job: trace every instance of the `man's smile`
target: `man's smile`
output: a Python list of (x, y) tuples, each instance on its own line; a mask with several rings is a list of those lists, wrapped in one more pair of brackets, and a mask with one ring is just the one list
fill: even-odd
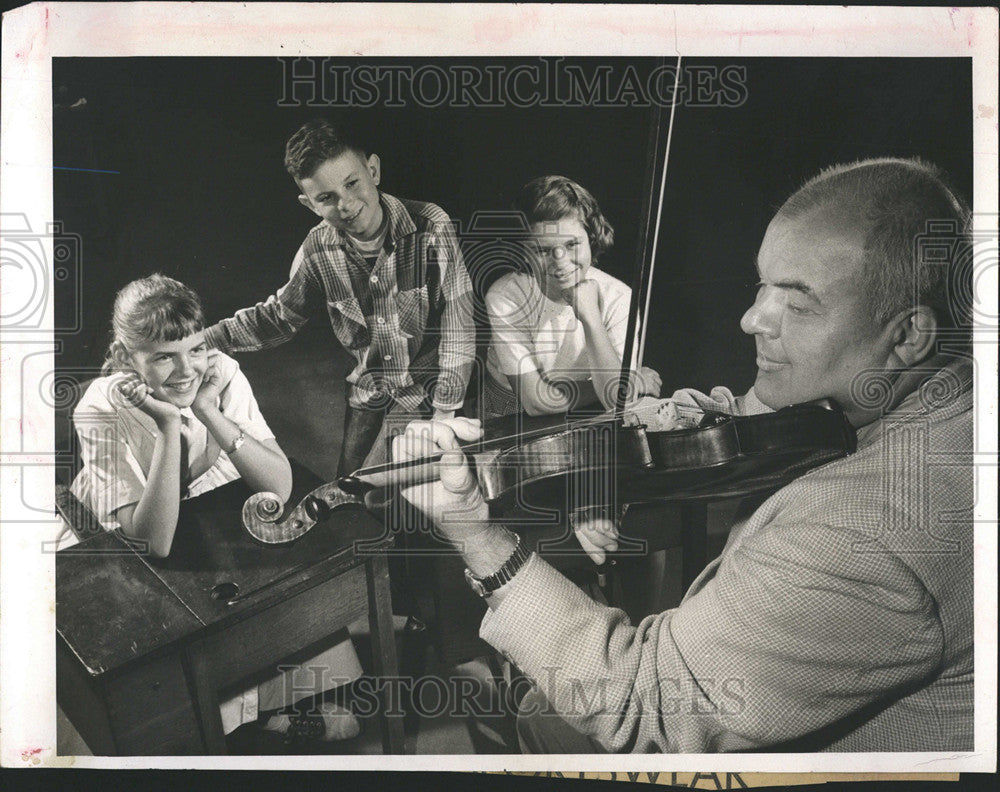
[(789, 365), (786, 361), (777, 360), (766, 355), (762, 351), (758, 350), (756, 360), (756, 364), (761, 371), (769, 372), (778, 370)]

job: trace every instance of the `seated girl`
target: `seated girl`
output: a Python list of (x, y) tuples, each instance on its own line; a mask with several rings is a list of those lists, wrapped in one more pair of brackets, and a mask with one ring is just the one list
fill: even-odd
[[(79, 435), (83, 466), (70, 490), (93, 511), (106, 529), (119, 528), (127, 537), (142, 542), (152, 556), (165, 557), (170, 553), (182, 499), (197, 496), (241, 477), (253, 491), (272, 491), (287, 500), (292, 488), (291, 467), (260, 412), (248, 381), (233, 358), (207, 349), (203, 336), (204, 318), (196, 293), (177, 281), (159, 274), (128, 283), (117, 295), (112, 322), (112, 339), (101, 377), (91, 384), (74, 412), (74, 424)], [(330, 740), (354, 737), (360, 726), (351, 711), (326, 702), (312, 715), (267, 714), (330, 687), (321, 681), (335, 672), (339, 684), (358, 678), (362, 671), (346, 631), (343, 639), (299, 668), (277, 675), (221, 703), (223, 727), (227, 734), (242, 723), (259, 721), (266, 730)]]
[[(613, 230), (590, 192), (566, 177), (546, 176), (534, 179), (521, 189), (513, 206), (527, 218), (533, 244), (526, 261), (526, 271), (506, 274), (494, 283), (484, 299), (493, 332), (487, 358), (488, 377), (484, 389), (483, 418), (523, 412), (533, 415), (560, 413), (590, 405), (608, 410), (614, 409), (626, 337), (632, 290), (625, 284), (593, 265), (613, 244)], [(652, 370), (644, 367), (633, 380), (634, 396), (659, 395), (660, 377)]]

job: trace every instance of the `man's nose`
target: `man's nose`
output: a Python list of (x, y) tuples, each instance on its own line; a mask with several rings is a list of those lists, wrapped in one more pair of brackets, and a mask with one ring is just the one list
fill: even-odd
[(780, 333), (780, 311), (777, 305), (777, 301), (764, 287), (758, 295), (751, 307), (746, 311), (741, 320), (741, 328), (745, 333), (753, 335), (763, 335), (776, 338)]

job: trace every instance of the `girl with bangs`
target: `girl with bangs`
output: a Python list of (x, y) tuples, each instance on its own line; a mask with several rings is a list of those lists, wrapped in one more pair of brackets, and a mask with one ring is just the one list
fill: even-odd
[[(112, 338), (102, 376), (91, 384), (72, 414), (84, 463), (70, 490), (88, 506), (106, 529), (119, 529), (130, 539), (142, 542), (153, 556), (163, 558), (171, 551), (182, 499), (195, 497), (240, 478), (254, 491), (271, 491), (286, 501), (292, 489), (292, 467), (263, 418), (248, 381), (233, 358), (205, 346), (203, 312), (196, 293), (178, 281), (158, 274), (131, 282), (117, 294), (112, 319)], [(363, 673), (346, 630), (341, 640), (310, 661), (245, 690), (220, 704), (224, 731), (228, 733), (246, 722), (258, 722), (266, 730), (282, 733), (288, 738), (346, 739), (358, 734), (361, 726), (350, 710), (324, 701), (315, 712), (303, 715), (282, 711), (295, 701), (324, 692), (328, 671), (339, 684), (356, 679)], [(300, 675), (306, 673), (313, 686), (301, 684)]]

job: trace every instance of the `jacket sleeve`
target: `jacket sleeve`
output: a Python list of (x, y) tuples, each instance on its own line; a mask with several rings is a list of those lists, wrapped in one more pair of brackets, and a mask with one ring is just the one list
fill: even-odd
[(943, 652), (943, 634), (933, 598), (900, 559), (885, 553), (858, 554), (855, 547), (860, 534), (820, 524), (771, 525), (724, 557), (713, 577), (676, 609), (648, 617), (633, 627), (622, 611), (597, 604), (537, 556), (510, 582), (510, 590), (496, 610), (486, 613), (480, 635), (511, 658), (539, 686), (549, 706), (573, 726), (614, 751), (704, 752), (744, 750), (779, 744), (816, 731), (899, 695), (906, 687), (932, 673)]
[(475, 356), (475, 327), (473, 313), (472, 286), (453, 227), (450, 222), (442, 222), (435, 225), (430, 244), (436, 246), (442, 281), (443, 310), (441, 320), (438, 354), (439, 377), (433, 395), (433, 407), (443, 410), (455, 410), (464, 402)]

